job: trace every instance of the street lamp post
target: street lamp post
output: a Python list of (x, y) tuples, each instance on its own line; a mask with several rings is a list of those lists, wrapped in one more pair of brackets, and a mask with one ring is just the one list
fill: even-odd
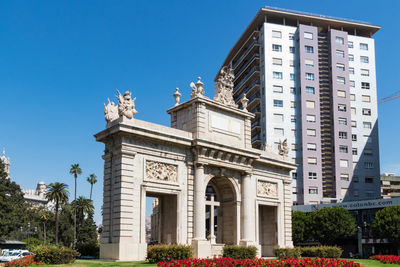
[(28, 236), (27, 237), (27, 248), (29, 251), (30, 239), (30, 235), (36, 233), (37, 233), (37, 227), (34, 227), (34, 231), (31, 231), (31, 225), (29, 221), (27, 225), (27, 230), (25, 232), (23, 231), (23, 227), (21, 225), (20, 229), (21, 233), (24, 233)]

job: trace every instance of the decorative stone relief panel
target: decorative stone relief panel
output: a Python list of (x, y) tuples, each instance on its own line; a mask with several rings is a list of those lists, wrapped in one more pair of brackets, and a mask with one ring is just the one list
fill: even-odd
[(278, 184), (265, 181), (262, 181), (258, 180), (257, 183), (257, 195), (261, 197), (277, 197), (277, 185)]
[(146, 176), (148, 179), (155, 180), (173, 182), (177, 182), (178, 172), (178, 166), (176, 165), (166, 163), (147, 160), (146, 161), (146, 167), (145, 165)]

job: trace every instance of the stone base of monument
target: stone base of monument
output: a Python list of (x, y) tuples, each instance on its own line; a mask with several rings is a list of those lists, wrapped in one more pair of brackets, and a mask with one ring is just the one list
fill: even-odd
[(205, 240), (192, 240), (192, 242), (193, 254), (194, 258), (205, 258), (210, 257), (211, 253), (211, 244), (209, 240), (203, 239)]
[(136, 244), (112, 243), (107, 244), (100, 244), (100, 259), (104, 260), (119, 261), (141, 261), (146, 259), (147, 248), (147, 244), (140, 243)]
[(246, 247), (249, 246), (255, 246), (257, 249), (257, 257), (261, 257), (262, 253), (262, 246), (253, 241), (244, 240), (240, 240), (239, 245), (242, 246)]

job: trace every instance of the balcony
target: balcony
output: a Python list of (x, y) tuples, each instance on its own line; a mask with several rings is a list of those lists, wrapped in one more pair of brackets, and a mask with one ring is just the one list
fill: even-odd
[(253, 92), (255, 88), (259, 88), (260, 82), (259, 80), (254, 80), (251, 84), (246, 87), (239, 96), (234, 98), (235, 102), (237, 103), (243, 96), (246, 93), (247, 96), (251, 95)]
[(248, 109), (251, 109), (255, 107), (255, 105), (257, 105), (261, 102), (261, 98), (259, 94), (256, 94), (251, 97), (249, 99)]
[(239, 64), (249, 53), (249, 52), (253, 47), (258, 46), (259, 48), (260, 44), (257, 40), (254, 40), (242, 53), (242, 54), (236, 62), (232, 65), (232, 69), (235, 69)]
[(253, 74), (260, 74), (260, 67), (258, 66), (254, 66), (242, 79), (235, 87), (233, 90), (233, 93), (240, 93), (242, 91), (243, 87), (242, 87), (249, 79)]
[(235, 73), (235, 77), (233, 81), (233, 82), (237, 81), (247, 68), (254, 62), (258, 59), (260, 59), (260, 54), (258, 53), (254, 53), (256, 54), (253, 54), (239, 70)]

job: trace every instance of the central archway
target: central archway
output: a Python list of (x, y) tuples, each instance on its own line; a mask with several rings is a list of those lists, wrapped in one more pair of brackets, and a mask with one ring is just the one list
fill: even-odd
[(205, 191), (206, 203), (206, 237), (213, 244), (224, 244), (231, 245), (238, 244), (238, 200), (235, 188), (231, 180), (225, 177), (213, 177), (208, 183)]

